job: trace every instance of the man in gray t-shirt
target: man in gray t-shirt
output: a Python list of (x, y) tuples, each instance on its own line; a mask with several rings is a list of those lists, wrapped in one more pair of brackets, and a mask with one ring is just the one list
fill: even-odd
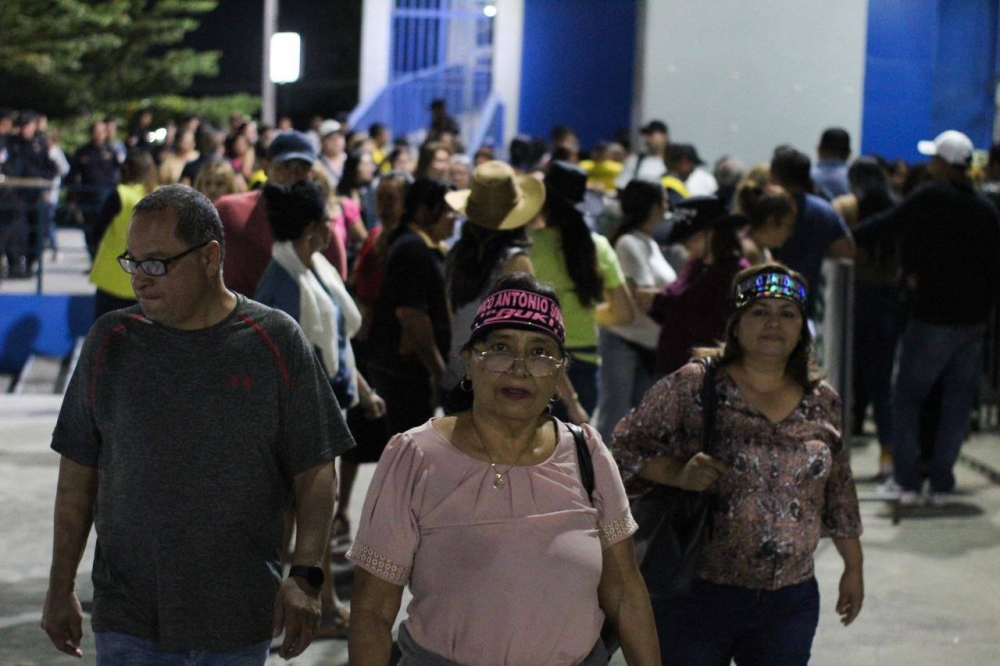
[[(93, 569), (94, 594), (93, 623), (99, 663), (158, 662), (171, 653), (202, 653), (248, 663), (264, 663), (273, 631), (286, 631), (280, 654), (289, 659), (307, 648), (320, 616), (321, 559), (327, 544), (335, 483), (332, 458), (354, 445), (329, 384), (298, 324), (284, 314), (229, 292), (222, 279), (223, 235), (220, 221), (209, 200), (186, 186), (167, 186), (146, 197), (136, 206), (121, 264), (130, 274), (140, 305), (103, 316), (90, 331), (60, 412), (51, 447), (62, 455), (56, 503), (54, 554), (43, 625), (58, 650), (80, 657), (82, 614), (73, 586), (92, 522), (98, 538)], [(295, 500), (298, 534), (291, 577), (281, 582), (283, 514)]]

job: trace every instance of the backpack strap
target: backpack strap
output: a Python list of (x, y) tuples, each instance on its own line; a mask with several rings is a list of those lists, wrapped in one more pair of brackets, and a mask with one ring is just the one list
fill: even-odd
[(592, 504), (595, 485), (594, 468), (591, 453), (587, 445), (584, 433), (581, 427), (575, 424), (569, 423), (565, 423), (566, 427), (570, 431), (574, 438), (580, 471), (581, 481)]

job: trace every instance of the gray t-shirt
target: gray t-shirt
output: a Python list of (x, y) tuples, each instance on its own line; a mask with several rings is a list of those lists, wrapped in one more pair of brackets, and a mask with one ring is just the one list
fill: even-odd
[(240, 296), (235, 310), (221, 323), (203, 330), (182, 332), (144, 319), (138, 306), (104, 315), (91, 330), (64, 399), (51, 447), (72, 461), (99, 469), (99, 488), (94, 520), (98, 539), (93, 569), (94, 594), (93, 631), (116, 631), (158, 642), (166, 650), (227, 651), (269, 639), (280, 575), (284, 512), (293, 498), (293, 477), (353, 447), (353, 442), (326, 377), (298, 325), (288, 315)]

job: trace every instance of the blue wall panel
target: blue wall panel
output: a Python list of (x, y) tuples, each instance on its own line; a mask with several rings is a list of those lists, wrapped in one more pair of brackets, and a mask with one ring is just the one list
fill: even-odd
[(934, 44), (937, 40), (937, 0), (869, 0), (869, 11), (863, 119), (862, 124), (862, 153), (917, 161), (920, 157), (916, 150), (916, 142), (931, 137), (930, 118), (932, 105), (931, 94), (934, 77)]
[(994, 93), (994, 81), (996, 53), (997, 0), (941, 0), (939, 7), (939, 36), (933, 94), (932, 129), (935, 134), (946, 129), (956, 128), (968, 134), (978, 148), (987, 148), (991, 142), (993, 119), (995, 110)]
[(584, 148), (591, 148), (596, 141), (611, 138), (616, 130), (629, 128), (631, 121), (637, 2), (633, 0), (525, 0), (519, 127), (521, 133), (548, 139), (551, 128), (557, 124), (567, 124), (576, 131)]
[(18, 373), (31, 354), (38, 354), (57, 357), (67, 357), (71, 355), (78, 337), (85, 336), (93, 321), (94, 296), (46, 295), (2, 295), (0, 299), (0, 373)]
[(947, 129), (958, 129), (968, 134), (979, 148), (989, 147), (994, 115), (994, 81), (997, 64), (997, 0), (870, 0), (863, 122), (862, 152), (915, 161), (926, 160), (915, 150), (918, 140), (930, 138)]

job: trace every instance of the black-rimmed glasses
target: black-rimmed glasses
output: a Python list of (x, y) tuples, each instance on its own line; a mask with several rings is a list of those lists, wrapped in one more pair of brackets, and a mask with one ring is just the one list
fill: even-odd
[(129, 256), (127, 250), (117, 257), (118, 263), (125, 272), (129, 274), (135, 274), (140, 267), (146, 275), (156, 277), (162, 276), (166, 274), (169, 265), (200, 249), (212, 241), (208, 240), (201, 243), (175, 256), (164, 259), (150, 259), (138, 261), (134, 258)]
[(485, 351), (481, 352), (473, 352), (478, 359), (482, 362), (488, 371), (499, 373), (510, 372), (517, 361), (524, 361), (527, 372), (532, 376), (537, 378), (550, 376), (556, 373), (565, 363), (565, 359), (559, 359), (546, 355), (532, 355), (525, 358), (515, 356), (507, 351)]

